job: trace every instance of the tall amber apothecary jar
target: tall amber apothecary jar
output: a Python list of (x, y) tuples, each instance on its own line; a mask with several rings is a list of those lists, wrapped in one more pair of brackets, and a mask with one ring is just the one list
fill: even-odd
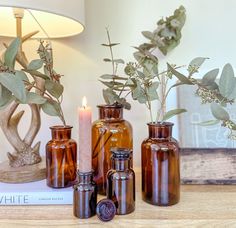
[(72, 126), (54, 126), (50, 127), (52, 135), (52, 139), (47, 143), (46, 148), (46, 172), (47, 186), (55, 188), (62, 188), (71, 186), (75, 183), (76, 179), (77, 165), (77, 145), (75, 141), (71, 137), (71, 132)]
[(172, 131), (173, 123), (167, 122), (161, 123), (148, 123), (149, 137), (143, 141), (142, 146), (142, 196), (143, 200), (148, 203), (160, 206), (167, 206), (172, 205), (178, 203), (180, 196), (180, 175), (179, 152), (179, 148), (178, 143), (172, 136)]
[[(110, 149), (115, 147), (122, 148), (126, 148), (132, 150), (133, 148), (132, 132), (132, 128), (131, 124), (127, 121), (123, 119), (123, 106), (119, 104), (112, 105), (98, 105), (99, 115), (99, 119), (93, 123), (92, 130), (92, 157), (92, 165), (94, 172), (94, 180), (97, 184), (98, 188), (98, 193), (101, 194), (106, 195), (106, 176), (108, 171), (111, 167), (111, 163), (110, 158), (111, 156)], [(131, 165), (133, 162), (131, 156)]]

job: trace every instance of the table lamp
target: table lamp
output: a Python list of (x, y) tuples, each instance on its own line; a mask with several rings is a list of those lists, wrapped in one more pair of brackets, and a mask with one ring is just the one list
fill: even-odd
[[(45, 39), (60, 38), (77, 35), (83, 31), (84, 27), (84, 0), (70, 0), (69, 3), (62, 0), (53, 1), (47, 0), (0, 0), (0, 36), (7, 37), (17, 37), (21, 40), (18, 52), (18, 58), (23, 63), (19, 65), (26, 69), (29, 63), (22, 49), (22, 43), (31, 38), (40, 38)], [(45, 161), (43, 163), (39, 153), (40, 141), (33, 146), (32, 145), (40, 127), (40, 104), (33, 108), (31, 107), (34, 105), (30, 105), (32, 116), (29, 129), (24, 138), (20, 137), (17, 126), (24, 112), (22, 111), (14, 114), (19, 104), (13, 100), (8, 107), (0, 110), (0, 126), (9, 142), (15, 150), (14, 154), (8, 153), (9, 162), (4, 162), (0, 164), (0, 181), (2, 182), (17, 183), (28, 182), (45, 179)], [(16, 159), (19, 154), (18, 145), (23, 145), (22, 148), (29, 148), (34, 154), (37, 150), (38, 162), (24, 163), (24, 151), (21, 150), (22, 162)], [(38, 84), (44, 86), (44, 84), (40, 82), (41, 78), (37, 78), (36, 83), (39, 82)], [(18, 162), (13, 163), (14, 159)], [(13, 104), (16, 107), (12, 108)]]
[(82, 32), (84, 28), (84, 0), (70, 0), (69, 4), (62, 0), (53, 1), (45, 0), (1, 0), (0, 5), (0, 36), (11, 37), (16, 37), (16, 22), (17, 20), (18, 33), (28, 34), (34, 31), (40, 31), (33, 38), (48, 38), (48, 36), (51, 38), (59, 38), (71, 36), (76, 35)]

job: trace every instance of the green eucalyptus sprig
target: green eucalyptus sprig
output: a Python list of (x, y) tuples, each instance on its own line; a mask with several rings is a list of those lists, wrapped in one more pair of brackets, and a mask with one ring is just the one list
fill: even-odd
[[(228, 106), (234, 104), (236, 97), (236, 78), (232, 67), (229, 63), (224, 66), (218, 81), (217, 82), (217, 77), (219, 74), (219, 70), (218, 68), (211, 70), (204, 75), (201, 79), (194, 79), (192, 76), (193, 73), (196, 73), (201, 64), (207, 59), (199, 57), (191, 62), (188, 68), (189, 75), (187, 76), (184, 75), (170, 67), (169, 68), (174, 75), (182, 82), (186, 82), (186, 80), (190, 80), (192, 84), (197, 86), (196, 95), (200, 97), (202, 104), (210, 104), (210, 109), (212, 114), (215, 119), (209, 120), (199, 123), (199, 125), (204, 126), (208, 126), (217, 124), (221, 123), (221, 126), (228, 128), (230, 132), (228, 137), (232, 139), (236, 140), (236, 133), (235, 135), (236, 127), (236, 123), (230, 119), (230, 116), (227, 110)], [(193, 61), (198, 62), (198, 64), (194, 66)]]
[[(151, 122), (160, 122), (168, 119), (175, 115), (185, 112), (187, 111), (184, 109), (176, 109), (166, 112), (166, 103), (169, 93), (173, 88), (182, 84), (181, 82), (170, 86), (169, 83), (172, 79), (172, 72), (168, 69), (162, 72), (159, 71), (158, 66), (159, 61), (155, 51), (160, 50), (165, 55), (179, 44), (181, 37), (181, 31), (184, 25), (186, 17), (184, 6), (180, 6), (174, 13), (172, 16), (166, 18), (166, 20), (162, 19), (157, 22), (157, 28), (153, 32), (147, 31), (142, 32), (143, 36), (149, 40), (135, 48), (137, 50), (134, 54), (135, 62), (131, 62), (126, 65), (125, 72), (128, 77), (128, 83), (132, 97), (132, 98), (142, 104), (145, 104), (150, 113)], [(157, 101), (159, 106), (158, 110), (153, 110), (152, 102)], [(173, 65), (173, 69), (178, 69), (180, 66)], [(155, 118), (152, 116), (154, 111), (156, 114)]]
[(108, 47), (110, 52), (110, 58), (104, 58), (103, 61), (111, 63), (112, 67), (112, 73), (110, 74), (104, 74), (100, 76), (100, 80), (107, 88), (103, 90), (103, 96), (106, 103), (112, 105), (118, 103), (118, 104), (122, 104), (125, 109), (130, 109), (131, 107), (130, 103), (128, 103), (126, 99), (126, 95), (123, 93), (129, 89), (129, 85), (127, 83), (128, 78), (118, 75), (118, 69), (120, 65), (125, 63), (123, 59), (116, 59), (114, 58), (113, 49), (114, 46), (119, 45), (119, 43), (111, 43), (110, 35), (108, 29), (107, 30), (108, 44), (102, 44), (102, 46)]
[[(62, 121), (64, 125), (66, 125), (63, 112), (61, 106), (62, 99), (63, 87), (60, 83), (60, 79), (61, 75), (57, 74), (53, 68), (52, 51), (49, 44), (43, 41), (41, 41), (38, 49), (38, 53), (40, 58), (33, 60), (27, 64), (22, 60), (23, 56), (19, 55), (18, 51), (21, 44), (21, 40), (19, 38), (15, 38), (7, 48), (3, 57), (3, 59), (0, 63), (0, 109), (4, 109), (13, 101), (22, 104), (36, 104), (47, 114), (53, 116), (58, 116)], [(23, 68), (20, 70), (15, 70), (15, 65), (16, 59)], [(41, 68), (44, 68), (44, 73), (39, 72)], [(39, 83), (41, 84), (39, 87)]]

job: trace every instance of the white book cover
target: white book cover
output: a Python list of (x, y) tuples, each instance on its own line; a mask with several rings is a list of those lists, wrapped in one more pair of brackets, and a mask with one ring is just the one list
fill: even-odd
[(0, 183), (0, 205), (44, 205), (67, 204), (72, 204), (73, 202), (73, 187), (64, 188), (56, 189), (51, 188), (46, 185), (46, 180), (42, 180), (42, 181), (20, 184), (14, 184)]

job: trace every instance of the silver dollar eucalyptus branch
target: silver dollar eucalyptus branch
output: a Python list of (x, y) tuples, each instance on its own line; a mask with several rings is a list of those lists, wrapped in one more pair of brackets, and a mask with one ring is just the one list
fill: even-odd
[[(113, 69), (112, 74), (106, 74), (101, 76), (102, 82), (107, 88), (103, 92), (104, 100), (109, 104), (119, 103), (123, 104), (125, 108), (130, 109), (130, 105), (125, 98), (131, 93), (133, 99), (142, 104), (145, 104), (150, 113), (151, 122), (165, 121), (175, 115), (185, 112), (185, 109), (176, 109), (166, 112), (166, 101), (171, 89), (182, 84), (183, 83), (177, 83), (169, 87), (169, 81), (172, 81), (172, 72), (168, 69), (163, 71), (159, 71), (158, 60), (157, 55), (153, 54), (158, 50), (165, 55), (177, 46), (180, 42), (181, 36), (181, 32), (186, 20), (185, 8), (181, 6), (177, 9), (176, 9), (173, 15), (164, 19), (158, 20), (156, 29), (153, 32), (149, 31), (143, 31), (142, 35), (149, 41), (135, 47), (136, 51), (134, 55), (136, 62), (130, 62), (126, 64), (124, 69), (125, 75), (123, 76), (117, 75), (117, 69), (120, 64), (124, 64), (123, 59), (114, 59), (113, 56), (112, 47), (119, 44), (117, 43), (111, 43), (109, 33), (108, 34), (108, 39), (109, 43), (102, 45), (109, 47), (111, 51), (111, 58), (104, 59), (104, 61), (112, 63), (112, 67)], [(159, 110), (152, 110), (154, 109), (152, 104), (156, 100), (159, 104)], [(180, 67), (173, 65), (175, 70)], [(153, 113), (157, 113), (154, 120)], [(158, 96), (158, 90), (162, 92)]]
[[(24, 52), (20, 48), (23, 42), (24, 42), (36, 33), (33, 33), (21, 39), (17, 38), (12, 41), (9, 45), (5, 44), (6, 49), (0, 62), (0, 125), (7, 139), (14, 149), (13, 153), (7, 153), (10, 166), (17, 167), (35, 164), (41, 161), (39, 150), (40, 148), (40, 142), (37, 142), (33, 147), (32, 144), (40, 128), (41, 123), (40, 112), (41, 108), (46, 114), (53, 116), (58, 116), (62, 121), (66, 125), (61, 107), (63, 87), (60, 83), (60, 75), (56, 73), (53, 67), (52, 49), (51, 49), (49, 44), (43, 41), (40, 41), (38, 52), (39, 58), (28, 62)], [(24, 110), (15, 113), (20, 104), (29, 105), (31, 112), (31, 123), (25, 136), (21, 138), (18, 132), (18, 125), (24, 113)], [(23, 68), (18, 70), (14, 67), (16, 62)], [(39, 70), (43, 68), (43, 73)]]

